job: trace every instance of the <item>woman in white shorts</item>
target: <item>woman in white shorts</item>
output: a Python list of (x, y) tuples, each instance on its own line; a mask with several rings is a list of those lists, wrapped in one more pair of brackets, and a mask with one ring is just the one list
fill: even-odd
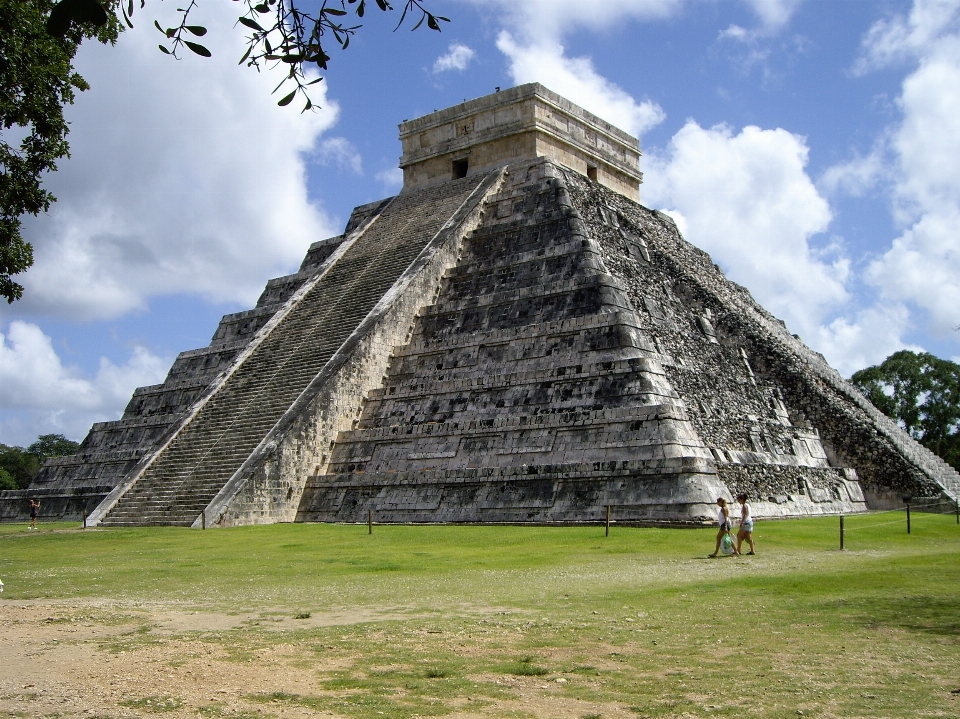
[[(726, 500), (722, 498), (717, 498), (717, 504), (719, 508), (718, 513), (718, 520), (719, 530), (716, 539), (716, 546), (714, 552), (707, 557), (716, 558), (720, 552), (721, 544), (725, 535), (730, 533), (732, 526), (729, 511)], [(734, 547), (734, 553), (739, 554), (738, 550)]]
[(737, 535), (737, 553), (740, 554), (740, 548), (745, 538), (748, 543), (751, 550), (746, 554), (755, 555), (755, 547), (752, 535), (754, 522), (750, 506), (747, 502), (748, 496), (744, 493), (737, 495), (737, 500), (741, 505), (741, 515), (739, 529)]

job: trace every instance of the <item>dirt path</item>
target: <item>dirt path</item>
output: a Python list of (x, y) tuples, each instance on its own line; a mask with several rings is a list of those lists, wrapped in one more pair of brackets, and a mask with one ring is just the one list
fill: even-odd
[[(233, 614), (142, 605), (127, 605), (98, 601), (84, 602), (0, 601), (0, 629), (4, 638), (0, 670), (0, 710), (13, 716), (118, 717), (162, 713), (170, 717), (197, 716), (197, 707), (210, 707), (209, 716), (232, 716), (248, 704), (241, 696), (262, 693), (312, 694), (315, 690), (317, 670), (336, 667), (312, 665), (308, 671), (290, 666), (298, 660), (295, 647), (281, 643), (257, 650), (255, 663), (230, 661), (227, 652), (215, 644), (216, 633), (246, 628), (274, 631), (349, 624), (399, 618), (398, 614), (364, 611), (333, 612), (297, 620), (292, 612), (242, 613)], [(295, 707), (269, 713), (281, 716), (312, 716), (316, 713)]]
[[(157, 717), (220, 717), (225, 718), (338, 716), (333, 712), (281, 700), (285, 697), (309, 697), (324, 693), (318, 688), (318, 675), (346, 667), (351, 662), (319, 658), (292, 640), (283, 641), (284, 631), (402, 619), (418, 619), (406, 612), (338, 611), (298, 618), (294, 612), (224, 613), (138, 604), (73, 601), (0, 601), (0, 631), (4, 637), (0, 654), (0, 716), (84, 718)], [(500, 677), (490, 679), (510, 691), (511, 698), (471, 706), (471, 698), (452, 700), (450, 717), (496, 716), (507, 712), (537, 716), (580, 717), (602, 712), (605, 717), (632, 716), (621, 708), (560, 697), (561, 683), (541, 677)], [(218, 641), (220, 632), (228, 632), (246, 646), (248, 655), (240, 659)], [(256, 696), (279, 696), (279, 701), (255, 701)], [(266, 629), (273, 641), (257, 641)], [(249, 642), (244, 639), (245, 629), (250, 631)]]

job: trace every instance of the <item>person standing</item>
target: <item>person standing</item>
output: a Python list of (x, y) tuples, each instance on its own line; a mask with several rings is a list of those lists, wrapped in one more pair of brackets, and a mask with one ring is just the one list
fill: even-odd
[(38, 511), (40, 507), (40, 502), (31, 498), (30, 503), (30, 516), (31, 520), (30, 524), (29, 529), (37, 529), (36, 523), (38, 515)]
[(754, 524), (753, 518), (750, 506), (747, 501), (749, 496), (744, 493), (737, 495), (737, 500), (741, 506), (741, 514), (739, 527), (737, 535), (737, 541), (736, 550), (739, 555), (741, 546), (745, 538), (749, 545), (750, 551), (746, 554), (755, 555), (755, 547), (752, 535)]
[[(729, 535), (732, 527), (730, 519), (729, 510), (725, 498), (717, 498), (717, 504), (719, 508), (718, 513), (718, 518), (719, 530), (716, 539), (716, 545), (714, 553), (707, 555), (711, 558), (716, 558), (720, 551), (722, 542), (725, 536)], [(739, 554), (735, 545), (733, 554)]]

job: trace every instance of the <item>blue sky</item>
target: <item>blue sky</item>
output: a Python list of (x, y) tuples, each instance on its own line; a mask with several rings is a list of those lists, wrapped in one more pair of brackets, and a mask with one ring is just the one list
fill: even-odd
[(960, 352), (960, 175), (960, 0), (889, 1), (805, 0), (434, 0), (429, 6), (452, 19), (440, 32), (392, 30), (397, 15), (372, 12), (347, 51), (337, 52), (314, 98), (324, 109), (301, 116), (294, 107), (278, 108), (269, 93), (279, 78), (236, 66), (242, 50), (233, 3), (204, 1), (199, 11), (214, 58), (187, 57), (177, 63), (159, 53), (152, 21), (173, 9), (152, 1), (114, 48), (83, 46), (76, 62), (92, 86), (70, 109), (72, 155), (47, 182), (59, 200), (49, 214), (25, 221), (25, 234), (35, 244), (36, 266), (23, 276), (25, 300), (0, 309), (0, 443), (27, 445), (40, 433), (59, 432), (79, 441), (93, 422), (118, 418), (135, 386), (160, 382), (178, 352), (207, 344), (222, 314), (252, 307), (266, 280), (295, 270), (310, 242), (339, 233), (353, 206), (394, 194), (399, 188), (397, 124), (408, 119), (521, 82), (538, 81), (641, 138), (642, 203), (671, 213), (691, 240), (846, 376), (906, 346), (957, 360)]

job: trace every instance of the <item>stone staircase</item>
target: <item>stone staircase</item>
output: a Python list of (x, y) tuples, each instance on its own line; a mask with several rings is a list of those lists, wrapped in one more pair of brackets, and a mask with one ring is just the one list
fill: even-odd
[[(80, 520), (135, 469), (141, 460), (150, 455), (197, 400), (203, 397), (220, 373), (226, 371), (259, 331), (303, 283), (308, 280), (345, 239), (344, 234), (312, 243), (297, 273), (269, 280), (255, 308), (223, 316), (208, 346), (180, 352), (163, 383), (136, 388), (120, 420), (94, 423), (76, 454), (48, 459), (33, 483), (31, 491), (42, 492), (48, 507), (56, 506), (58, 493), (64, 493), (62, 518)], [(377, 214), (392, 198), (355, 208), (345, 230), (345, 235)], [(82, 512), (76, 510), (73, 498), (81, 489), (85, 498)]]
[(316, 284), (300, 297), (278, 324), (251, 345), (251, 351), (236, 364), (225, 381), (182, 427), (100, 521), (103, 526), (144, 525), (192, 525), (209, 503), (409, 265), (483, 179), (477, 176), (397, 197), (355, 241)]
[[(435, 303), (421, 310), (409, 345), (395, 351), (382, 386), (370, 392), (355, 429), (339, 433), (326, 473), (308, 479), (297, 521), (359, 521), (372, 508), (379, 521), (597, 521), (604, 503), (617, 495), (620, 507), (641, 505), (640, 496), (650, 489), (643, 512), (656, 513), (658, 488), (675, 482), (678, 474), (710, 476), (713, 457), (690, 430), (682, 403), (665, 379), (655, 347), (643, 334), (621, 284), (605, 270), (593, 243), (581, 233), (582, 221), (569, 205), (549, 163), (511, 169), (514, 180), (490, 200), (483, 224), (466, 240), (459, 264), (447, 273)], [(677, 506), (697, 504), (694, 491), (673, 491)]]

